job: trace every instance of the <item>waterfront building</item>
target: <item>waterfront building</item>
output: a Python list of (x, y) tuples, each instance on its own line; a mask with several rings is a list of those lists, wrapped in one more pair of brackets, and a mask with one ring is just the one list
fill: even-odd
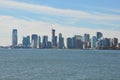
[(84, 42), (90, 42), (90, 34), (84, 34)]
[(100, 39), (100, 40), (96, 42), (96, 48), (99, 49), (102, 47), (102, 39)]
[(38, 44), (39, 48), (42, 48), (41, 39), (40, 35), (38, 38), (40, 38), (38, 40)]
[(73, 47), (73, 39), (69, 37), (68, 39), (67, 37), (67, 47), (68, 49), (72, 49)]
[(47, 48), (52, 48), (52, 42), (51, 41), (47, 41)]
[(32, 48), (38, 48), (38, 35), (36, 34), (32, 34), (31, 43)]
[(82, 40), (76, 39), (76, 49), (83, 49), (83, 44)]
[(103, 36), (103, 35), (101, 32), (97, 32), (97, 41), (101, 39)]
[(90, 36), (90, 34), (84, 34), (83, 41), (83, 47), (84, 49), (89, 48), (91, 47)]
[(91, 40), (91, 48), (94, 49), (96, 48), (96, 44), (97, 40), (96, 36), (93, 36)]
[(63, 39), (61, 32), (59, 35), (59, 39), (58, 46), (59, 44), (59, 49), (63, 49), (64, 47), (64, 37)]
[(13, 29), (12, 34), (12, 46), (13, 48), (17, 46), (18, 42), (17, 29)]
[(74, 49), (78, 48), (83, 49), (83, 47), (82, 36), (80, 35), (75, 35), (72, 39), (73, 43), (72, 41), (73, 48), (76, 48)]
[(118, 38), (113, 38), (112, 41), (112, 46), (115, 47), (118, 45)]
[(55, 36), (55, 29), (52, 29), (52, 47), (55, 48), (57, 47), (57, 36)]
[(47, 48), (48, 36), (46, 34), (44, 37), (43, 35), (42, 47), (43, 48)]
[(28, 48), (26, 47), (30, 47), (30, 36), (26, 36), (28, 37), (23, 37), (22, 43), (23, 47)]
[(103, 38), (102, 43), (102, 47), (105, 48), (109, 48), (110, 46), (110, 38)]

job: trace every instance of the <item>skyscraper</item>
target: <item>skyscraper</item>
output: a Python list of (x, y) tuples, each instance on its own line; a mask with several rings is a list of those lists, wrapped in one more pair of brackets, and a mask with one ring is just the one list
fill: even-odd
[(51, 41), (48, 41), (47, 44), (47, 48), (52, 48), (52, 44)]
[(59, 35), (59, 43), (58, 44), (60, 49), (62, 49), (64, 46), (64, 37), (63, 39), (61, 32)]
[(43, 36), (42, 47), (43, 48), (47, 48), (48, 36), (46, 35), (47, 36)]
[(23, 37), (23, 42), (22, 40), (23, 47), (27, 48), (30, 47), (30, 36), (26, 36), (28, 37)]
[(103, 37), (103, 34), (101, 32), (97, 32), (97, 41)]
[(17, 29), (13, 29), (12, 34), (12, 47), (13, 47), (17, 46), (18, 42)]
[(96, 44), (97, 40), (96, 36), (93, 36), (91, 40), (91, 48), (94, 49), (96, 48)]
[(39, 48), (42, 48), (41, 39), (40, 35), (38, 38), (39, 38), (38, 41)]
[(88, 34), (84, 34), (84, 42), (89, 42), (90, 40), (90, 35)]
[(108, 47), (110, 47), (110, 38), (103, 38), (102, 41), (102, 46), (103, 48)]
[(118, 38), (113, 38), (112, 41), (112, 46), (115, 47), (117, 46), (118, 42)]
[(38, 35), (36, 34), (32, 34), (31, 42), (32, 46), (32, 48), (38, 48), (38, 43), (39, 45), (38, 40), (39, 42), (38, 38)]
[(73, 48), (73, 39), (71, 38), (67, 38), (67, 48), (69, 49)]
[(82, 36), (80, 35), (75, 35), (72, 39), (73, 43), (72, 41), (73, 48), (78, 48), (82, 49), (83, 47)]
[(52, 47), (55, 48), (57, 47), (57, 36), (55, 36), (55, 29), (52, 29)]
[(90, 36), (90, 34), (84, 34), (84, 42), (83, 40), (84, 45), (83, 43), (84, 49), (89, 48), (91, 47)]

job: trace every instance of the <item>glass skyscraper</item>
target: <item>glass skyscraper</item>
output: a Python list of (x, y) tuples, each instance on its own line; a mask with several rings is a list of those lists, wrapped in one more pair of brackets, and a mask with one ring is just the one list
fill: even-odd
[(23, 47), (27, 47), (25, 48), (30, 47), (30, 36), (26, 36), (28, 37), (23, 37), (23, 42), (22, 40)]
[(63, 39), (61, 32), (59, 35), (59, 43), (58, 44), (60, 49), (64, 48), (64, 37)]
[(97, 40), (96, 36), (93, 36), (91, 40), (91, 45), (92, 49), (95, 49), (96, 48), (96, 44)]
[(17, 30), (18, 29), (13, 29), (12, 34), (12, 45), (13, 47), (17, 46), (18, 41)]
[(103, 36), (104, 35), (100, 32), (97, 32), (97, 40), (101, 39)]
[(43, 48), (47, 48), (48, 36), (46, 34), (44, 37), (43, 35), (42, 47)]
[(55, 48), (57, 47), (57, 36), (55, 36), (55, 29), (52, 29), (52, 47)]
[(32, 34), (31, 45), (32, 43), (32, 48), (39, 48), (37, 47), (38, 43), (38, 35), (36, 34)]

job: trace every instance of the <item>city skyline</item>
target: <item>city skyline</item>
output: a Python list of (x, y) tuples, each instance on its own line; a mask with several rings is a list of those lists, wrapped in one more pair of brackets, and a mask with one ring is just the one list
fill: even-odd
[(0, 3), (0, 45), (11, 45), (12, 42), (10, 41), (12, 40), (11, 35), (11, 30), (14, 29), (14, 28), (19, 30), (18, 34), (18, 43), (21, 43), (22, 41), (22, 37), (26, 35), (37, 34), (41, 36), (48, 35), (51, 41), (51, 30), (52, 28), (56, 29), (56, 36), (58, 36), (60, 32), (61, 34), (62, 32), (63, 37), (67, 38), (68, 36), (71, 37), (75, 35), (84, 35), (84, 33), (90, 34), (92, 36), (91, 37), (96, 35), (96, 32), (100, 32), (104, 33), (104, 37), (106, 37), (110, 38), (117, 37), (120, 41), (120, 31), (119, 33), (120, 27), (120, 4), (119, 6), (120, 1), (119, 0), (113, 1), (115, 0), (103, 0), (99, 1), (77, 0), (70, 0), (72, 1), (67, 0), (63, 1), (57, 0), (53, 1), (47, 0), (44, 1), (40, 0), (30, 0), (32, 1), (26, 0), (1, 0)]
[(56, 36), (56, 30), (54, 29), (51, 30), (52, 36), (50, 37), (52, 37), (50, 41), (49, 38), (50, 36), (47, 35), (41, 36), (37, 34), (33, 34), (29, 35), (23, 37), (21, 44), (19, 44), (17, 43), (19, 39), (18, 36), (18, 31), (17, 29), (13, 29), (12, 32), (12, 45), (10, 45), (3, 48), (11, 48), (15, 49), (13, 48), (22, 49), (20, 48), (25, 49), (29, 49), (27, 48), (32, 49), (30, 48), (39, 49), (91, 49), (89, 50), (94, 49), (115, 49), (113, 50), (118, 49), (116, 50), (120, 49), (120, 43), (118, 42), (118, 38), (114, 37), (112, 38), (104, 37), (104, 34), (101, 32), (96, 32), (96, 36), (92, 36), (92, 38), (89, 36), (91, 36), (90, 34), (86, 34), (86, 33), (83, 35), (75, 35), (71, 37), (68, 36), (66, 40), (64, 40), (64, 36), (63, 38), (62, 33), (59, 33), (59, 36)]

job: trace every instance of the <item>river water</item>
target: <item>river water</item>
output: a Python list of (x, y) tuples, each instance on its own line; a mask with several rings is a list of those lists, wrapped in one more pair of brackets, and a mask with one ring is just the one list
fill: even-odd
[(71, 50), (47, 49), (10, 49), (12, 50), (6, 49), (0, 49), (0, 80), (120, 80), (120, 51), (118, 50)]

